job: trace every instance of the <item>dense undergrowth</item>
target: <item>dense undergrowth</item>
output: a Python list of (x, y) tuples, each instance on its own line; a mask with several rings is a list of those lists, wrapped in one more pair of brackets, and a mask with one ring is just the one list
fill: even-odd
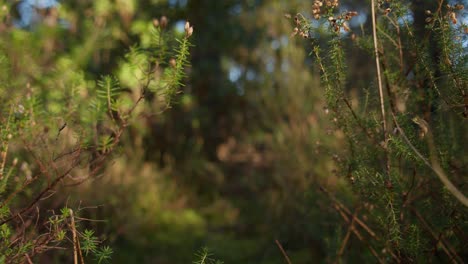
[(327, 1), (234, 1), (85, 0), (81, 1), (0, 1), (0, 263), (221, 263), (283, 263), (339, 263), (343, 262), (388, 263), (462, 263), (466, 256), (466, 193), (467, 157), (465, 152), (467, 137), (467, 38), (466, 11), (461, 4), (439, 0)]

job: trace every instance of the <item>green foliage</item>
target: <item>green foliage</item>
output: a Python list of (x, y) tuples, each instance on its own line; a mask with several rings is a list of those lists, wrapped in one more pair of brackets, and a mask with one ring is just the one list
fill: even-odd
[(84, 230), (83, 237), (82, 246), (81, 246), (86, 255), (87, 255), (91, 252), (93, 252), (93, 253), (97, 251), (97, 245), (98, 241), (97, 237), (94, 236), (94, 231), (92, 230), (86, 230), (88, 229)]
[(207, 248), (203, 248), (198, 252), (196, 254), (196, 258), (197, 258), (194, 262), (193, 260), (193, 264), (222, 264), (223, 262), (212, 258), (212, 254), (210, 254)]
[[(94, 257), (98, 263), (109, 262), (113, 251), (109, 246), (100, 246), (101, 240), (93, 231), (77, 224), (82, 221), (66, 206), (62, 207), (59, 214), (53, 213), (57, 204), (65, 204), (64, 197), (56, 197), (56, 202), (48, 204), (47, 200), (63, 185), (76, 185), (95, 178), (102, 172), (108, 160), (118, 152), (121, 139), (138, 114), (143, 110), (143, 100), (156, 97), (169, 103), (182, 85), (188, 63), (191, 31), (178, 38), (180, 45), (172, 49), (173, 36), (169, 34), (164, 41), (154, 36), (169, 30), (165, 27), (139, 21), (151, 26), (138, 33), (153, 36), (147, 44), (155, 49), (146, 51), (139, 61), (132, 59), (139, 48), (133, 48), (125, 58), (131, 58), (126, 65), (130, 68), (137, 68), (144, 65), (140, 76), (131, 76), (134, 80), (130, 84), (128, 79), (120, 80), (113, 72), (120, 73), (121, 67), (114, 67), (98, 78), (88, 64), (90, 53), (96, 55), (110, 47), (95, 44), (104, 40), (112, 30), (119, 30), (114, 23), (107, 25), (103, 22), (113, 10), (110, 2), (99, 1), (92, 8), (93, 15), (79, 20), (69, 17), (70, 28), (59, 28), (57, 24), (58, 18), (54, 12), (64, 16), (79, 15), (68, 10), (69, 6), (59, 9), (41, 10), (40, 16), (45, 16), (31, 32), (13, 28), (7, 19), (1, 20), (0, 77), (0, 240), (0, 257), (4, 263), (20, 263), (33, 260), (51, 249), (58, 247), (68, 247)], [(174, 67), (170, 66), (166, 53), (171, 50), (176, 62)], [(71, 27), (79, 27), (83, 36), (73, 36)], [(161, 79), (154, 73), (158, 71), (171, 73)], [(150, 89), (157, 86), (164, 87), (162, 92)], [(2, 15), (9, 12), (7, 6), (3, 6)]]
[[(72, 262), (75, 253), (87, 263), (217, 263), (208, 250), (193, 251), (205, 244), (218, 258), (230, 263), (284, 263), (284, 256), (274, 241), (280, 241), (292, 263), (331, 262), (392, 262), (411, 263), (463, 261), (467, 210), (439, 178), (441, 171), (462, 193), (466, 193), (466, 104), (466, 28), (459, 5), (448, 5), (447, 1), (377, 0), (377, 42), (386, 115), (381, 113), (369, 1), (302, 1), (294, 0), (248, 1), (175, 1), (151, 0), (62, 1), (59, 9), (40, 10), (42, 19), (30, 32), (11, 28), (16, 2), (0, 0), (0, 179), (0, 263)], [(183, 25), (187, 16), (199, 32), (192, 39)], [(309, 12), (312, 6), (312, 14), (292, 16), (291, 23), (281, 18), (285, 12)], [(68, 22), (69, 28), (58, 27), (57, 17)], [(166, 12), (171, 18), (158, 17)], [(189, 58), (189, 48), (195, 56)]]
[(99, 250), (95, 252), (96, 258), (96, 259), (98, 262), (99, 263), (105, 263), (109, 262), (113, 253), (113, 250), (108, 246), (104, 246), (99, 249)]
[[(346, 175), (358, 200), (355, 206), (367, 208), (361, 214), (367, 218), (366, 222), (377, 236), (370, 240), (368, 247), (373, 257), (378, 259), (391, 258), (395, 261), (414, 261), (420, 259), (421, 254), (429, 255), (425, 249), (429, 243), (437, 244), (439, 238), (435, 237), (432, 229), (445, 228), (449, 230), (462, 228), (462, 223), (440, 224), (453, 218), (444, 210), (451, 207), (452, 212), (466, 212), (466, 199), (457, 188), (463, 188), (461, 171), (451, 170), (454, 161), (465, 163), (462, 152), (458, 151), (457, 142), (466, 140), (466, 114), (462, 108), (467, 106), (461, 100), (466, 91), (466, 53), (460, 40), (463, 34), (456, 18), (463, 6), (457, 5), (446, 5), (444, 9), (440, 3), (437, 10), (425, 11), (427, 18), (422, 23), (418, 20), (421, 14), (414, 14), (414, 21), (405, 18), (410, 11), (410, 4), (405, 1), (380, 1), (376, 6), (379, 17), (377, 24), (369, 26), (377, 29), (378, 47), (374, 47), (373, 38), (362, 29), (363, 36), (353, 35), (354, 40), (365, 53), (374, 55), (374, 48), (378, 50), (382, 81), (386, 90), (380, 99), (377, 93), (367, 94), (364, 101), (354, 95), (362, 93), (350, 88), (348, 82), (354, 81), (345, 77), (352, 75), (352, 70), (345, 66), (351, 58), (345, 54), (346, 39), (339, 23), (341, 16), (316, 3), (313, 9), (315, 20), (326, 19), (330, 26), (328, 46), (313, 40), (313, 53), (320, 71), (327, 101), (338, 128), (342, 130), (347, 140), (350, 151), (344, 154), (339, 174)], [(444, 244), (453, 250), (443, 249), (446, 259), (461, 260), (463, 248), (457, 247), (460, 238), (446, 236)], [(307, 21), (299, 20), (302, 28), (312, 28)], [(450, 142), (445, 138), (448, 130), (454, 139)], [(438, 212), (436, 219), (429, 216), (429, 212)], [(341, 211), (345, 222), (351, 216)], [(442, 170), (450, 171), (450, 181)], [(359, 233), (354, 233), (360, 240), (365, 242)], [(386, 111), (379, 109), (381, 100)], [(440, 192), (453, 194), (441, 197)], [(383, 248), (382, 254), (374, 248)], [(383, 117), (376, 117), (381, 110)], [(377, 83), (371, 87), (377, 89)]]
[(107, 111), (117, 110), (116, 109), (116, 98), (119, 94), (121, 91), (121, 87), (120, 87), (117, 79), (111, 76), (104, 76), (102, 79), (97, 82), (97, 98), (103, 102), (106, 107)]

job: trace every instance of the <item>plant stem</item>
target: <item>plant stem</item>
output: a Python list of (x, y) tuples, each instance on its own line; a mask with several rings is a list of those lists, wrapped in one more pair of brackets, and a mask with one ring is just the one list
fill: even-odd
[(378, 46), (376, 19), (375, 8), (375, 0), (371, 0), (372, 24), (373, 33), (374, 47), (375, 56), (377, 73), (380, 101), (382, 118), (382, 122), (384, 133), (384, 141), (386, 147), (387, 139), (387, 130), (384, 100), (381, 72), (380, 68)]

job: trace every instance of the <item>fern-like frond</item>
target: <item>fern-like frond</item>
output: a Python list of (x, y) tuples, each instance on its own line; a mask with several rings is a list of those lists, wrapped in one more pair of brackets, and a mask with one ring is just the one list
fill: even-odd
[(196, 264), (222, 264), (223, 262), (213, 259), (211, 254), (206, 247), (204, 248), (203, 248), (195, 254), (196, 258), (195, 262), (194, 260), (193, 263)]
[(98, 99), (102, 101), (106, 104), (108, 111), (115, 109), (115, 103), (116, 99), (119, 95), (122, 89), (121, 88), (119, 82), (115, 77), (111, 76), (103, 76), (97, 83), (97, 95)]

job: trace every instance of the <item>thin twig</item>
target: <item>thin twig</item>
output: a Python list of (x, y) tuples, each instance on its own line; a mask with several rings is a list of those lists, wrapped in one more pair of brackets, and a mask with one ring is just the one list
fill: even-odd
[[(320, 186), (319, 190), (323, 192), (334, 202), (334, 207), (342, 217), (346, 223), (350, 223), (349, 216), (370, 235), (374, 239), (377, 241), (381, 240), (379, 238), (372, 229), (368, 226), (356, 215), (351, 213), (351, 211), (344, 205), (332, 194), (324, 187)], [(398, 263), (399, 259), (393, 252), (389, 247), (386, 247), (390, 254)], [(362, 237), (354, 225), (352, 232), (356, 234), (356, 236), (361, 239)], [(378, 258), (378, 254), (374, 254), (375, 250), (368, 245), (372, 253)], [(365, 242), (364, 240), (361, 241)]]
[(377, 146), (383, 148), (383, 146), (377, 142), (376, 138), (373, 135), (365, 126), (358, 117), (356, 113), (353, 109), (351, 104), (347, 98), (343, 98), (343, 100), (350, 111), (353, 117), (358, 125), (361, 129), (372, 142)]
[[(418, 219), (422, 224), (425, 229), (429, 232), (434, 239), (441, 247), (453, 263), (463, 263), (462, 259), (457, 254), (444, 239), (442, 234), (439, 236), (434, 232), (430, 226), (424, 219), (424, 218), (415, 208), (411, 207), (411, 210)], [(460, 259), (460, 262), (456, 261)]]
[(80, 163), (75, 161), (64, 173), (59, 176), (52, 182), (34, 198), (32, 202), (27, 207), (20, 210), (19, 212), (12, 215), (8, 218), (5, 219), (0, 222), (0, 226), (12, 220), (16, 217), (24, 213), (29, 210), (44, 197), (44, 195), (54, 188), (59, 182), (75, 168), (79, 165), (79, 164)]
[(378, 83), (379, 92), (381, 109), (383, 126), (384, 134), (384, 139), (385, 145), (387, 142), (387, 132), (386, 117), (385, 112), (384, 99), (382, 81), (380, 66), (380, 62), (378, 48), (377, 30), (375, 9), (375, 1), (373, 0), (371, 2), (372, 8), (371, 6), (372, 16), (373, 34), (374, 44), (374, 48), (376, 64)]
[(26, 259), (28, 263), (29, 264), (33, 264), (33, 263), (28, 254), (25, 254)]
[[(385, 263), (374, 248), (369, 244), (367, 240), (364, 239), (364, 238), (356, 228), (355, 229), (353, 225), (351, 227), (352, 232), (355, 234), (358, 239), (366, 245), (373, 256), (377, 259), (378, 263), (384, 264)], [(335, 204), (335, 208), (345, 221), (347, 223), (351, 223), (351, 221), (344, 211), (343, 212), (337, 204)]]
[(409, 146), (413, 151), (423, 162), (427, 166), (432, 170), (433, 170), (438, 177), (450, 193), (456, 198), (464, 205), (468, 207), (468, 199), (449, 179), (445, 173), (442, 169), (436, 157), (435, 148), (434, 143), (432, 137), (432, 132), (428, 129), (428, 136), (429, 146), (431, 154), (431, 163), (417, 150), (407, 137), (397, 121), (396, 117), (395, 117), (394, 113), (391, 113), (394, 122), (398, 130), (402, 137)]
[[(398, 47), (398, 43), (390, 36), (383, 30), (379, 27), (377, 25), (377, 27), (381, 34), (385, 36), (397, 49)], [(387, 17), (389, 16), (384, 16)]]
[(80, 243), (78, 239), (76, 227), (75, 223), (74, 214), (72, 209), (69, 209), (71, 222), (71, 226), (73, 238), (74, 259), (74, 264), (79, 264), (78, 259), (78, 255), (80, 258), (80, 260), (82, 264), (85, 264), (81, 250)]
[(320, 190), (329, 196), (330, 199), (342, 210), (349, 215), (353, 217), (353, 218), (356, 222), (359, 225), (364, 229), (365, 229), (368, 234), (373, 238), (377, 240), (379, 240), (374, 231), (373, 231), (361, 220), (356, 216), (354, 216), (348, 208), (339, 201), (337, 200), (335, 196), (331, 194), (328, 190), (323, 187), (320, 187)]
[(346, 234), (344, 239), (338, 252), (337, 257), (336, 263), (338, 263), (338, 260), (340, 260), (348, 243), (351, 233), (353, 233), (357, 210), (356, 212), (354, 213), (350, 223)]
[(285, 259), (288, 264), (292, 264), (292, 263), (289, 258), (287, 254), (278, 240), (276, 238), (275, 242), (282, 253)]
[[(396, 98), (394, 94), (392, 91), (390, 84), (390, 81), (388, 77), (388, 74), (384, 74), (385, 83), (385, 87), (387, 91), (389, 104), (390, 105), (390, 109), (392, 112), (396, 112), (396, 108), (395, 101), (396, 103)], [(386, 72), (387, 64), (385, 57), (383, 57), (382, 65), (381, 65), (384, 72)]]
[(77, 245), (77, 236), (76, 231), (75, 224), (73, 216), (73, 210), (71, 209), (69, 209), (71, 221), (71, 225), (73, 241), (74, 260), (74, 264), (78, 264), (78, 255), (77, 250), (78, 252)]
[(377, 28), (375, 6), (375, 0), (371, 0), (372, 22), (373, 36), (374, 44), (375, 60), (376, 64), (377, 74), (379, 93), (380, 104), (381, 108), (382, 120), (383, 138), (383, 142), (385, 162), (386, 175), (387, 175), (386, 185), (391, 186), (390, 177), (390, 160), (389, 155), (387, 150), (388, 138), (387, 124), (386, 121), (385, 106), (383, 90), (382, 79), (380, 65), (380, 60), (378, 46)]
[[(423, 41), (422, 39), (422, 44), (421, 49), (424, 49), (424, 47), (427, 43), (427, 42), (430, 37), (433, 30), (428, 30), (425, 35)], [(441, 15), (442, 8), (444, 1), (445, 0), (439, 0), (437, 11), (434, 13), (438, 16), (436, 17), (440, 17)], [(408, 76), (413, 70), (415, 65), (416, 66), (417, 65), (417, 61), (414, 61), (408, 68), (405, 73), (405, 76)], [(433, 20), (429, 27), (432, 28), (434, 27), (437, 20), (438, 19), (433, 19)], [(409, 28), (409, 27), (405, 20), (405, 24), (409, 30)], [(409, 35), (412, 36), (414, 35), (409, 31)]]

